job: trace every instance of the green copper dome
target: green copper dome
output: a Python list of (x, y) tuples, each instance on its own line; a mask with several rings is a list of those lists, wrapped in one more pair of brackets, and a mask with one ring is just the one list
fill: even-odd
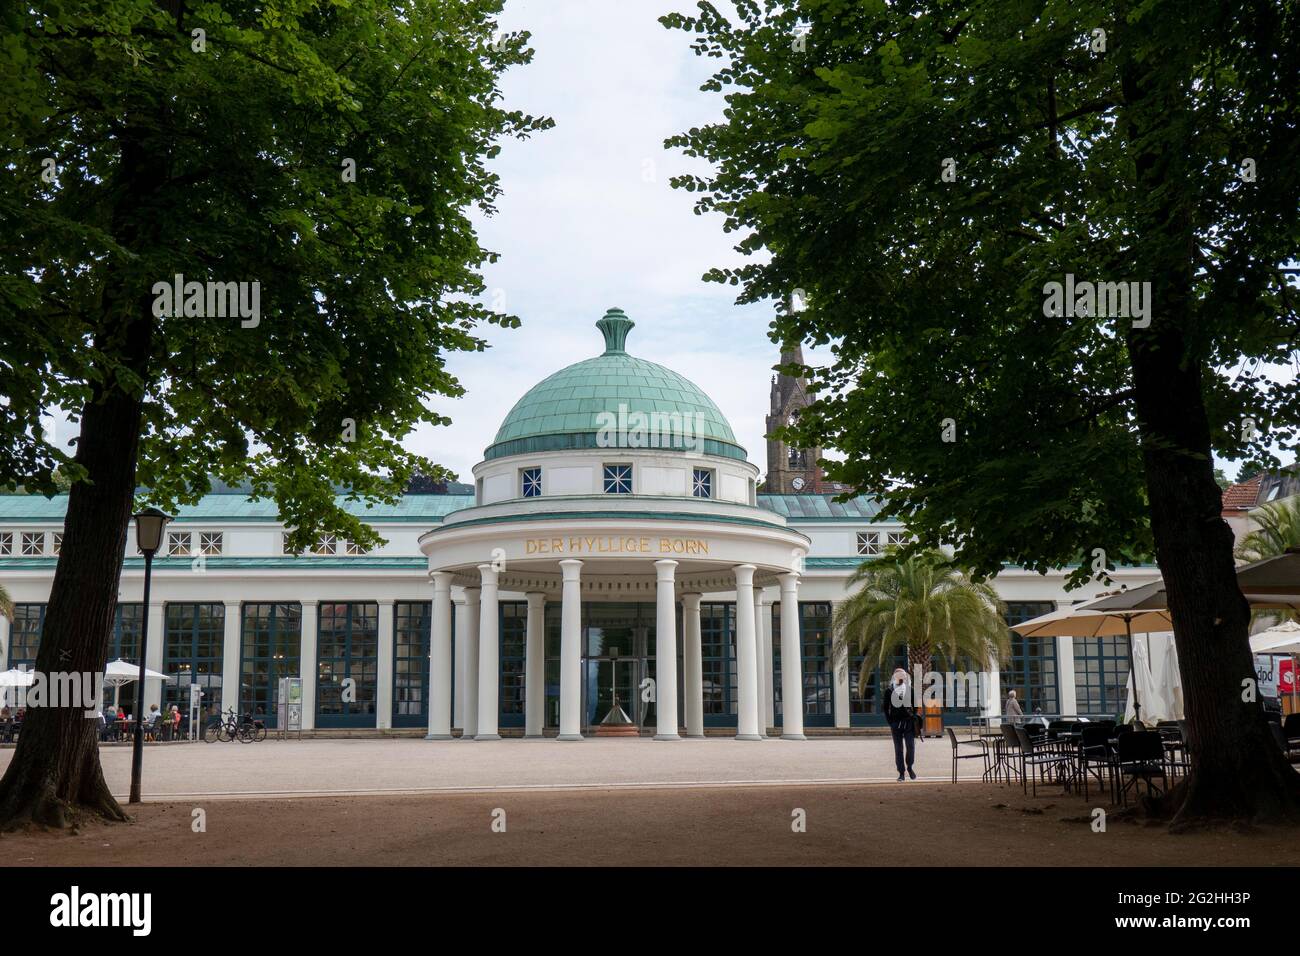
[(686, 378), (658, 364), (629, 355), (625, 350), (627, 337), (634, 324), (620, 309), (610, 309), (596, 324), (605, 338), (605, 353), (564, 368), (535, 385), (514, 406), (501, 425), (492, 444), (485, 452), (486, 459), (548, 451), (608, 447), (690, 450), (744, 460), (746, 456), (724, 416), (708, 396)]

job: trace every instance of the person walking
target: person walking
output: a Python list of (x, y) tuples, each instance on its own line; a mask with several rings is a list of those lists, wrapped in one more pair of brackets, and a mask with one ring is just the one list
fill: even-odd
[(918, 716), (908, 674), (903, 668), (897, 668), (893, 673), (890, 683), (886, 691), (883, 708), (891, 733), (899, 782), (905, 781), (905, 776), (915, 781), (916, 777), (913, 767)]
[(1005, 703), (1004, 712), (1004, 716), (1011, 718), (1019, 718), (1023, 717), (1023, 710), (1017, 698), (1016, 691), (1012, 688), (1008, 693)]

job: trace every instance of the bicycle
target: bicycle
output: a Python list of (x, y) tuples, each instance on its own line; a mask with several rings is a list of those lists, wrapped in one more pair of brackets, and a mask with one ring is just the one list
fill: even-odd
[(209, 743), (215, 741), (232, 742), (237, 739), (242, 743), (251, 743), (266, 739), (267, 729), (264, 722), (243, 714), (237, 716), (233, 707), (227, 710), (224, 722), (219, 715), (211, 718), (204, 731), (204, 741)]

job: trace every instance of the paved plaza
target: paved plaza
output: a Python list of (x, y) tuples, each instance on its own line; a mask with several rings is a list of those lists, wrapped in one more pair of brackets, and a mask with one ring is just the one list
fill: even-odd
[[(267, 740), (257, 743), (175, 743), (148, 745), (144, 752), (143, 794), (146, 801), (187, 797), (250, 797), (524, 789), (692, 787), (896, 782), (890, 738), (862, 736), (786, 741), (776, 738), (753, 742), (716, 738), (657, 741), (647, 738), (559, 740), (431, 741), (416, 738)], [(946, 738), (918, 742), (915, 768), (922, 781), (951, 780), (951, 748)], [(102, 763), (111, 792), (122, 799), (128, 794), (131, 752), (128, 746), (108, 746), (101, 749)], [(977, 779), (982, 771), (981, 761), (961, 761), (961, 777)], [(14, 750), (0, 750), (0, 767), (7, 766)]]

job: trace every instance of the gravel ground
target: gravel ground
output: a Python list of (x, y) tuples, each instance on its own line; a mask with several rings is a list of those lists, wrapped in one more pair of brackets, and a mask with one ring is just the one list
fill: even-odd
[[(76, 833), (31, 833), (0, 836), (0, 847), (10, 865), (170, 865), (193, 866), (304, 865), (841, 865), (942, 865), (1203, 866), (1253, 864), (1300, 865), (1300, 853), (1291, 833), (1205, 833), (1174, 837), (1160, 829), (1112, 821), (1105, 833), (1092, 832), (1083, 799), (1059, 795), (1024, 797), (1017, 788), (911, 782), (882, 784), (543, 791), (158, 802), (139, 805), (130, 825), (89, 824)], [(193, 832), (196, 808), (203, 810), (206, 832)], [(493, 832), (494, 821), (504, 822), (506, 832)], [(794, 832), (799, 817), (805, 821), (805, 832)]]

